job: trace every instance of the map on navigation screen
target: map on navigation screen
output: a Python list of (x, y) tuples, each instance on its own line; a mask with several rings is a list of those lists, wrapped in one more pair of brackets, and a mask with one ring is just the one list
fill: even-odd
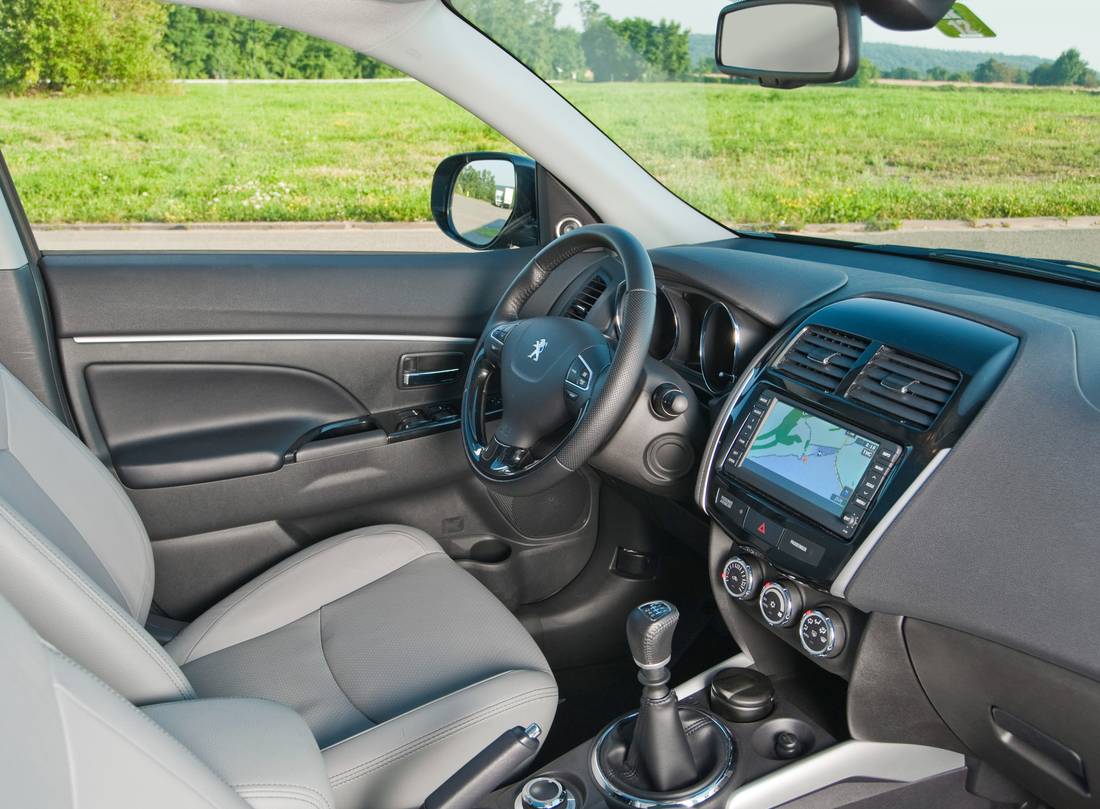
[(879, 447), (877, 443), (800, 409), (776, 400), (767, 414), (744, 459), (742, 467), (838, 516), (842, 514), (844, 509)]

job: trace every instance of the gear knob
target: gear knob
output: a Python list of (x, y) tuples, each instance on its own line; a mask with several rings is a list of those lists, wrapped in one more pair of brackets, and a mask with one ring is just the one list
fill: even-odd
[(660, 600), (643, 603), (631, 611), (627, 619), (627, 638), (634, 661), (642, 670), (652, 670), (666, 667), (670, 661), (673, 636), (679, 617), (678, 609), (668, 602)]

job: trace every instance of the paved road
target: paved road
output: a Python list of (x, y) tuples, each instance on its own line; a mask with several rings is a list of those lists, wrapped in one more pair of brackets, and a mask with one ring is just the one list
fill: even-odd
[(495, 236), (505, 225), (510, 214), (510, 209), (505, 209), (475, 198), (463, 196), (456, 193), (453, 198), (451, 220), (459, 234), (479, 244), (485, 243)]
[[(258, 250), (437, 251), (467, 251), (464, 247), (446, 237), (430, 222), (387, 225), (253, 228), (249, 227), (174, 229), (142, 227), (124, 228), (49, 229), (35, 231), (40, 245), (45, 250)], [(870, 242), (943, 247), (1077, 260), (1100, 265), (1100, 219), (1059, 227), (979, 227), (908, 228), (881, 232), (857, 232), (813, 229), (814, 235)]]

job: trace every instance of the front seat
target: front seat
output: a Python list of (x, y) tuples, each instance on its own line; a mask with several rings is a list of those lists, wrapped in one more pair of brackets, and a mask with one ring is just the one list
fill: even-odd
[(491, 593), (453, 562), (430, 536), (410, 527), (380, 526), (341, 534), (299, 552), (219, 602), (163, 648), (144, 629), (154, 591), (151, 545), (136, 511), (117, 480), (16, 378), (0, 365), (0, 589), (40, 635), (138, 705), (204, 697), (264, 697), (292, 707), (305, 719), (321, 747), (339, 808), (406, 809), (414, 806), (505, 729), (534, 722), (547, 730), (557, 707), (557, 688), (544, 657), (522, 626)]
[(44, 643), (9, 604), (0, 597), (0, 684), (0, 782), (3, 786), (3, 805), (20, 809), (274, 809), (332, 809), (334, 801), (318, 746), (301, 718), (290, 709), (268, 701), (252, 699), (176, 701), (139, 710), (60, 652)]

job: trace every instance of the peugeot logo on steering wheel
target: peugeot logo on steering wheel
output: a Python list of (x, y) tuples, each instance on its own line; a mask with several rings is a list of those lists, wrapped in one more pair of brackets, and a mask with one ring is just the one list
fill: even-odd
[(543, 352), (548, 346), (548, 341), (544, 338), (540, 338), (534, 343), (532, 352), (527, 357), (534, 362), (538, 362)]

